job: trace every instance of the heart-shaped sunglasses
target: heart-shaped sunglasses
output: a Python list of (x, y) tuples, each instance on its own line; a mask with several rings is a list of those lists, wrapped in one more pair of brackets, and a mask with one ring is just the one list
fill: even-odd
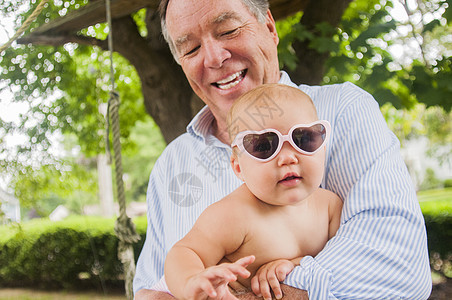
[(299, 124), (292, 127), (287, 135), (282, 135), (277, 129), (266, 129), (259, 131), (244, 131), (237, 134), (231, 146), (232, 147), (237, 146), (243, 153), (243, 151), (258, 161), (265, 162), (269, 161), (275, 157), (280, 151), (284, 142), (287, 141), (299, 152), (306, 155), (313, 155), (327, 142), (331, 127), (329, 122), (325, 120), (320, 120), (307, 124)]

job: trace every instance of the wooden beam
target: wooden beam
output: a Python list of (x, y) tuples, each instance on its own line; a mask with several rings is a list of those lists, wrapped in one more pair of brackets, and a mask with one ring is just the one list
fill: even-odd
[[(56, 34), (64, 32), (76, 32), (84, 28), (100, 23), (106, 22), (106, 14), (105, 1), (97, 0), (98, 1), (93, 1), (77, 10), (71, 11), (65, 16), (54, 20), (35, 29), (30, 35), (43, 35)], [(111, 10), (112, 18), (118, 18), (126, 16), (142, 8), (147, 7), (157, 8), (159, 0), (111, 0)]]
[[(91, 0), (88, 4), (77, 10), (71, 11), (65, 16), (58, 18), (40, 26), (24, 37), (18, 40), (18, 43), (32, 43), (39, 40), (41, 44), (43, 40), (48, 39), (55, 41), (60, 37), (52, 38), (52, 36), (59, 36), (65, 34), (74, 34), (80, 30), (96, 24), (106, 22), (106, 17), (105, 0)], [(113, 19), (123, 17), (129, 15), (142, 8), (148, 7), (154, 9), (158, 7), (160, 0), (111, 0), (111, 13)], [(281, 19), (304, 9), (311, 0), (270, 0), (270, 8), (275, 19)]]

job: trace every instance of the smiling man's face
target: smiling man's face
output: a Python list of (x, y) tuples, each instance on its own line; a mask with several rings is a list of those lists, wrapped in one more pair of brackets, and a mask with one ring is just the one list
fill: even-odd
[(235, 99), (242, 94), (263, 83), (277, 83), (280, 77), (277, 53), (278, 38), (273, 18), (268, 10), (264, 24), (259, 22), (256, 18), (240, 0), (170, 0), (166, 15), (167, 26), (169, 35), (175, 46), (177, 56), (184, 72), (193, 90), (211, 109), (221, 130), (225, 128), (226, 115)]

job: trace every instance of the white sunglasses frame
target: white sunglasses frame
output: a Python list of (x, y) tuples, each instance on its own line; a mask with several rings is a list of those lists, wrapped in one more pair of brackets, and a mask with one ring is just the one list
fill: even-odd
[[(261, 162), (267, 162), (271, 160), (277, 156), (281, 150), (283, 145), (286, 141), (290, 143), (292, 147), (302, 154), (311, 156), (320, 150), (326, 144), (329, 139), (330, 134), (331, 130), (331, 124), (326, 120), (320, 120), (307, 124), (297, 124), (292, 127), (289, 131), (287, 135), (281, 134), (278, 130), (271, 128), (258, 131), (252, 131), (250, 130), (239, 132), (232, 143), (231, 148), (237, 146), (241, 152), (244, 152), (251, 157)], [(265, 159), (262, 159), (254, 156), (247, 151), (243, 145), (243, 139), (246, 135), (251, 134), (263, 134), (268, 132), (272, 132), (276, 134), (279, 139), (279, 143), (277, 148), (275, 152), (269, 157)], [(292, 135), (293, 131), (301, 127), (308, 128), (319, 124), (324, 126), (326, 136), (322, 143), (316, 150), (312, 152), (308, 152), (301, 149), (293, 142)]]

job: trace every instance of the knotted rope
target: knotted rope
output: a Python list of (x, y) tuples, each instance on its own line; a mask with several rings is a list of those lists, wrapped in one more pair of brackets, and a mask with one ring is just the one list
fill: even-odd
[[(115, 91), (111, 91), (111, 96), (108, 102), (107, 124), (107, 145), (109, 145), (110, 118), (111, 120), (111, 128), (113, 140), (113, 146), (117, 195), (119, 206), (119, 216), (115, 223), (115, 232), (119, 240), (118, 247), (118, 257), (122, 263), (124, 268), (125, 284), (126, 295), (128, 299), (133, 299), (133, 280), (135, 273), (135, 268), (134, 253), (132, 244), (140, 240), (140, 236), (135, 232), (135, 227), (131, 219), (127, 216), (126, 209), (126, 205), (124, 189), (120, 136), (119, 113), (118, 111), (120, 103), (119, 96)], [(109, 152), (108, 156), (111, 157), (109, 146), (107, 150)]]
[(122, 263), (124, 268), (125, 282), (125, 288), (127, 299), (133, 299), (133, 278), (135, 274), (135, 268), (134, 253), (132, 245), (138, 241), (141, 237), (135, 232), (135, 227), (131, 219), (127, 216), (126, 209), (126, 205), (124, 189), (120, 137), (119, 109), (120, 103), (119, 96), (115, 89), (113, 58), (112, 22), (110, 8), (110, 0), (106, 0), (106, 6), (107, 20), (109, 27), (108, 43), (110, 54), (110, 76), (112, 89), (110, 93), (110, 98), (108, 102), (107, 119), (107, 149), (109, 160), (111, 161), (109, 134), (110, 128), (110, 118), (112, 122), (111, 126), (112, 128), (113, 145), (117, 194), (119, 206), (119, 216), (115, 224), (115, 232), (119, 240), (118, 247), (118, 257)]

